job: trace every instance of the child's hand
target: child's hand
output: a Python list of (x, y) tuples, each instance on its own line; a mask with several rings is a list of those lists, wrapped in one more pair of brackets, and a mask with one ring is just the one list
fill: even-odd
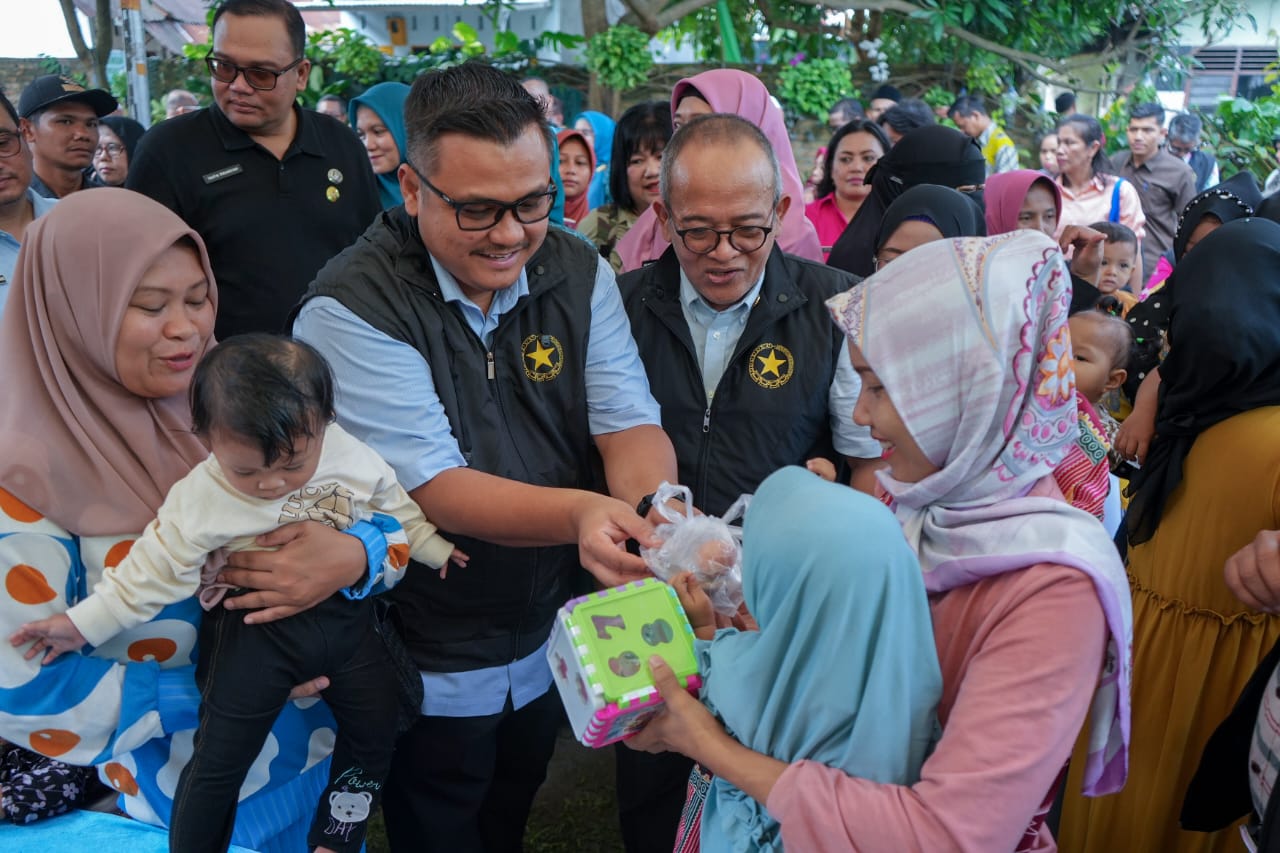
[(695, 635), (700, 639), (709, 640), (715, 635), (715, 615), (710, 599), (698, 583), (691, 572), (683, 572), (671, 578), (669, 583), (676, 592), (679, 600), (694, 630)]
[(77, 651), (88, 642), (67, 615), (63, 613), (48, 618), (25, 624), (9, 638), (12, 645), (16, 647), (30, 641), (35, 641), (32, 646), (24, 655), (24, 659), (30, 660), (42, 651), (48, 649), (41, 663), (46, 665), (65, 652)]
[(449, 559), (440, 571), (440, 579), (446, 579), (449, 563), (453, 563), (460, 568), (466, 568), (470, 558), (468, 554), (455, 547), (452, 552)]
[(1157, 368), (1147, 375), (1141, 384), (1135, 399), (1133, 409), (1117, 431), (1113, 444), (1114, 451), (1123, 458), (1136, 461), (1139, 465), (1143, 464), (1150, 445), (1155, 436), (1155, 425), (1160, 376)]
[(823, 479), (829, 482), (835, 482), (836, 478), (836, 471), (835, 467), (830, 460), (822, 457), (817, 457), (808, 460), (805, 464), (806, 469)]

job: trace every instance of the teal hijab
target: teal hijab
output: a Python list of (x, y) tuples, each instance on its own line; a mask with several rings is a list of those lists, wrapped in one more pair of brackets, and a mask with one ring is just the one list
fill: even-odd
[(596, 169), (588, 189), (588, 203), (591, 210), (611, 201), (608, 185), (608, 179), (616, 122), (605, 114), (595, 111), (584, 111), (578, 115), (577, 119), (584, 119), (592, 126), (594, 138), (593, 148), (596, 158)]
[[(404, 113), (404, 105), (410, 91), (410, 86), (396, 82), (384, 82), (371, 87), (362, 94), (350, 101), (348, 114), (351, 127), (357, 128), (358, 106), (365, 106), (377, 114), (392, 135), (400, 155), (400, 163), (405, 162), (407, 147)], [(383, 174), (375, 175), (378, 183), (380, 200), (383, 208), (387, 209), (403, 204), (403, 199), (396, 170)]]
[[(845, 486), (829, 483), (797, 467), (787, 467), (766, 478), (755, 495), (744, 520), (743, 573), (745, 603), (761, 627), (758, 633), (724, 629), (710, 642), (698, 644), (704, 677), (703, 701), (737, 740), (752, 749), (789, 763), (807, 758), (881, 784), (913, 785), (935, 736), (935, 712), (942, 687), (922, 571), (892, 512), (877, 501)], [(709, 790), (701, 824), (703, 853), (783, 849), (780, 827), (762, 805), (718, 777)]]

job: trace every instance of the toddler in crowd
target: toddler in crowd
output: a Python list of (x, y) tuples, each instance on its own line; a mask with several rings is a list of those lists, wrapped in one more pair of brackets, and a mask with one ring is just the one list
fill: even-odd
[[(1098, 405), (1104, 396), (1120, 387), (1127, 377), (1127, 365), (1133, 345), (1133, 334), (1128, 324), (1104, 307), (1077, 312), (1068, 319), (1076, 382), (1079, 431), (1077, 442), (1053, 473), (1058, 486), (1071, 504), (1103, 520), (1105, 504), (1112, 488), (1109, 453), (1118, 424)], [(1119, 308), (1114, 297), (1103, 297), (1104, 302)]]
[[(1131, 229), (1122, 224), (1103, 221), (1092, 224), (1088, 227), (1106, 236), (1097, 286), (1098, 291), (1105, 296), (1112, 296), (1121, 303), (1121, 318), (1138, 302), (1138, 296), (1125, 289), (1125, 285), (1129, 281), (1136, 266), (1141, 265), (1137, 237)], [(1079, 257), (1072, 264), (1072, 273), (1089, 279), (1078, 267)]]
[[(743, 524), (743, 596), (760, 630), (716, 629), (712, 601), (688, 572), (674, 576), (671, 582), (694, 628), (705, 704), (741, 744), (787, 762), (813, 760), (882, 784), (914, 784), (936, 730), (936, 709), (942, 686), (923, 575), (891, 511), (876, 500), (841, 485), (820, 482), (799, 467), (787, 467), (766, 478), (754, 495)], [(780, 826), (760, 804), (723, 779), (694, 776), (695, 796), (706, 796), (700, 831), (701, 851), (782, 851)], [(688, 837), (689, 823), (682, 822), (681, 836)]]
[(322, 851), (359, 851), (390, 762), (400, 706), (399, 683), (375, 624), (372, 599), (337, 595), (301, 613), (277, 621), (246, 625), (242, 614), (217, 606), (229, 588), (216, 582), (220, 551), (255, 550), (255, 537), (295, 521), (316, 520), (341, 530), (363, 519), (394, 518), (404, 530), (388, 532), (384, 583), (398, 581), (410, 556), (436, 569), (468, 559), (435, 531), (384, 460), (335, 424), (333, 377), (323, 357), (305, 342), (255, 333), (234, 337), (214, 348), (197, 367), (190, 390), (194, 431), (209, 444), (211, 455), (172, 487), (157, 515), (125, 557), (92, 591), (65, 613), (24, 625), (10, 638), (14, 646), (35, 640), (26, 657), (45, 652), (44, 662), (89, 643), (99, 646), (116, 634), (152, 619), (164, 606), (198, 594), (207, 613), (201, 621), (196, 679), (202, 699), (193, 755), (178, 781), (171, 821), (171, 850), (225, 850), (231, 837), (239, 790), (294, 685), (326, 675), (331, 683), (322, 693), (339, 724), (329, 784), (322, 794), (307, 843)]

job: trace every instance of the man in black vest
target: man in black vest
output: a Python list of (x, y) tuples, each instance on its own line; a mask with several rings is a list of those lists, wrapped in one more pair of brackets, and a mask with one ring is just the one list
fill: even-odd
[[(755, 126), (731, 114), (700, 117), (679, 129), (664, 151), (661, 178), (662, 201), (654, 208), (672, 246), (653, 264), (622, 276), (619, 282), (641, 357), (662, 411), (662, 422), (675, 447), (681, 484), (689, 485), (697, 509), (720, 516), (740, 494), (753, 492), (771, 472), (789, 464), (841, 469), (847, 461), (866, 490), (881, 449), (866, 429), (851, 422), (859, 386), (842, 335), (830, 319), (824, 300), (851, 287), (857, 279), (847, 273), (782, 253), (774, 239), (789, 205), (802, 200), (782, 197), (778, 161), (766, 137)], [(617, 751), (620, 815), (628, 851), (671, 850), (690, 765), (681, 755), (650, 755), (623, 749)]]
[[(675, 479), (674, 455), (646, 381), (610, 269), (587, 242), (548, 225), (555, 187), (550, 181), (552, 143), (537, 101), (501, 71), (475, 62), (418, 77), (406, 104), (407, 158), (398, 175), (406, 204), (383, 213), (360, 239), (321, 270), (296, 318), (295, 332), (325, 352), (337, 375), (339, 421), (382, 453), (427, 516), (472, 559), (443, 581), (427, 566), (413, 565), (391, 595), (398, 605), (408, 648), (423, 675), (423, 715), (398, 744), (382, 805), (393, 851), (518, 851), (531, 802), (546, 773), (561, 712), (545, 655), (555, 610), (570, 596), (569, 581), (583, 564), (606, 586), (634, 579), (644, 564), (618, 547), (629, 535), (649, 542), (652, 531), (632, 507), (663, 480)], [(611, 498), (598, 494), (600, 461)]]

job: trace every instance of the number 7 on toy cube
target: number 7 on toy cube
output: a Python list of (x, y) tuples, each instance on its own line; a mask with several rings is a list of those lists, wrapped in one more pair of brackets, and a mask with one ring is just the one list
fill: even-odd
[(662, 655), (685, 688), (695, 696), (701, 685), (691, 626), (674, 590), (663, 582), (650, 578), (570, 600), (558, 613), (549, 641), (548, 660), (576, 737), (586, 746), (599, 747), (627, 738), (639, 730), (663, 703), (645, 664), (651, 654)]

